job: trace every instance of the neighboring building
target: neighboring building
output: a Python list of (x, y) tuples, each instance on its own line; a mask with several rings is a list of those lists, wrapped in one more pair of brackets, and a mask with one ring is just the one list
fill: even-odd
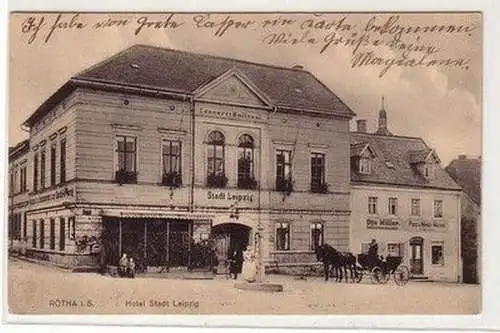
[(13, 147), (9, 147), (9, 197), (8, 228), (9, 250), (19, 253), (24, 253), (27, 235), (26, 232), (26, 214), (28, 193), (27, 192), (27, 185), (29, 181), (28, 171), (29, 141), (25, 140)]
[(301, 68), (284, 68), (146, 46), (134, 46), (74, 76), (33, 113), (24, 125), (30, 129), (30, 149), (27, 159), (29, 174), (27, 196), (18, 205), (24, 205), (27, 216), (24, 220), (28, 255), (68, 266), (97, 265), (99, 261), (115, 266), (122, 252), (135, 257), (139, 267), (166, 267), (195, 265), (189, 253), (199, 243), (209, 238), (216, 242), (218, 259), (224, 259), (230, 251), (263, 241), (263, 257), (274, 264), (310, 263), (315, 261), (314, 247), (326, 241), (340, 250), (349, 249), (350, 142), (349, 121), (355, 115), (337, 96), (311, 74)]
[(481, 190), (481, 158), (469, 158), (465, 155), (460, 155), (457, 159), (453, 160), (445, 169), (450, 175), (463, 189), (461, 208), (461, 234), (462, 242), (461, 246), (463, 261), (463, 280), (467, 283), (480, 283), (481, 267)]
[(447, 281), (460, 281), (461, 263), (459, 250), (460, 238), (460, 188), (441, 167), (439, 157), (421, 138), (392, 135), (387, 128), (387, 113), (383, 105), (379, 115), (379, 127), (374, 135), (366, 132), (366, 121), (358, 119), (358, 130), (351, 134), (351, 211), (351, 249), (353, 253), (365, 252), (371, 239), (376, 239), (379, 245), (379, 254), (385, 256), (402, 256), (413, 277)]

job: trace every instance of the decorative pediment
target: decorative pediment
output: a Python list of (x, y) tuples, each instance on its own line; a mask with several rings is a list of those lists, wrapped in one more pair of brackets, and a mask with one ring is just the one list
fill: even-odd
[(262, 108), (271, 108), (271, 105), (267, 97), (242, 73), (236, 69), (232, 69), (205, 85), (199, 88), (194, 92), (197, 100), (209, 102), (224, 103), (235, 105), (250, 106)]

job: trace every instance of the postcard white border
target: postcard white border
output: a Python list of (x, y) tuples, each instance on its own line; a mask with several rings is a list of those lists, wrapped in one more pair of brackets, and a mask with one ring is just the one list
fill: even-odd
[[(306, 2), (281, 0), (269, 2), (265, 0), (241, 1), (203, 1), (185, 0), (176, 2), (161, 0), (143, 0), (139, 2), (120, 0), (109, 1), (95, 0), (78, 1), (58, 0), (18, 0), (4, 3), (1, 12), (4, 24), (1, 34), (5, 52), (0, 67), (1, 83), (0, 100), (4, 101), (0, 112), (4, 126), (5, 142), (7, 142), (8, 124), (7, 108), (8, 88), (8, 12), (37, 10), (52, 11), (190, 11), (363, 11), (387, 11), (391, 10), (414, 11), (430, 11), (434, 10), (459, 11), (471, 10), (483, 12), (484, 27), (483, 100), (483, 197), (482, 201), (483, 235), (482, 311), (481, 315), (461, 316), (368, 316), (363, 315), (325, 316), (212, 316), (173, 316), (169, 315), (161, 316), (146, 315), (134, 316), (60, 316), (56, 315), (44, 316), (20, 316), (8, 314), (6, 306), (7, 292), (5, 278), (2, 290), (2, 312), (4, 321), (21, 323), (40, 324), (148, 325), (173, 326), (248, 327), (254, 326), (267, 327), (363, 328), (380, 329), (394, 328), (399, 329), (466, 329), (471, 330), (500, 328), (498, 317), (500, 310), (500, 262), (495, 242), (500, 234), (500, 206), (496, 197), (500, 162), (499, 136), (500, 116), (499, 107), (500, 103), (499, 54), (497, 38), (500, 33), (500, 11), (494, 0), (473, 2), (465, 0), (440, 1), (424, 0), (407, 2), (393, 1), (336, 1), (332, 3), (328, 1), (310, 0)], [(6, 145), (1, 145), (0, 150), (0, 162), (6, 171), (7, 154)], [(6, 257), (7, 241), (0, 251), (2, 251), (1, 262), (6, 273)], [(2, 177), (1, 196), (6, 199), (7, 190), (6, 177)], [(2, 223), (2, 237), (6, 237), (6, 223)], [(86, 328), (74, 325), (75, 332)], [(1, 204), (6, 212), (6, 200), (2, 200)], [(2, 222), (5, 222), (6, 213), (2, 215)], [(34, 325), (26, 329), (35, 329)], [(109, 326), (102, 329), (108, 331)]]

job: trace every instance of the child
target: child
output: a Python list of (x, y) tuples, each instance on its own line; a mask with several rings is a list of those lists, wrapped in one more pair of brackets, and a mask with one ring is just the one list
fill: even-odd
[(127, 255), (128, 254), (124, 253), (123, 254), (119, 261), (118, 270), (118, 274), (121, 278), (122, 277), (126, 276), (128, 264), (128, 260)]

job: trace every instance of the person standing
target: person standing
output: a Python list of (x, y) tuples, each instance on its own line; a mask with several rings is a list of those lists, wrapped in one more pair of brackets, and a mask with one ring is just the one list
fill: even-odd
[(118, 270), (118, 274), (121, 278), (122, 277), (126, 276), (127, 272), (128, 265), (128, 261), (127, 254), (123, 252), (122, 256), (119, 261)]
[(128, 262), (127, 269), (127, 276), (130, 278), (135, 278), (136, 266), (134, 261), (132, 257), (131, 256)]
[(378, 244), (375, 239), (372, 239), (371, 243), (369, 245), (368, 255), (376, 262), (379, 258), (378, 257)]

